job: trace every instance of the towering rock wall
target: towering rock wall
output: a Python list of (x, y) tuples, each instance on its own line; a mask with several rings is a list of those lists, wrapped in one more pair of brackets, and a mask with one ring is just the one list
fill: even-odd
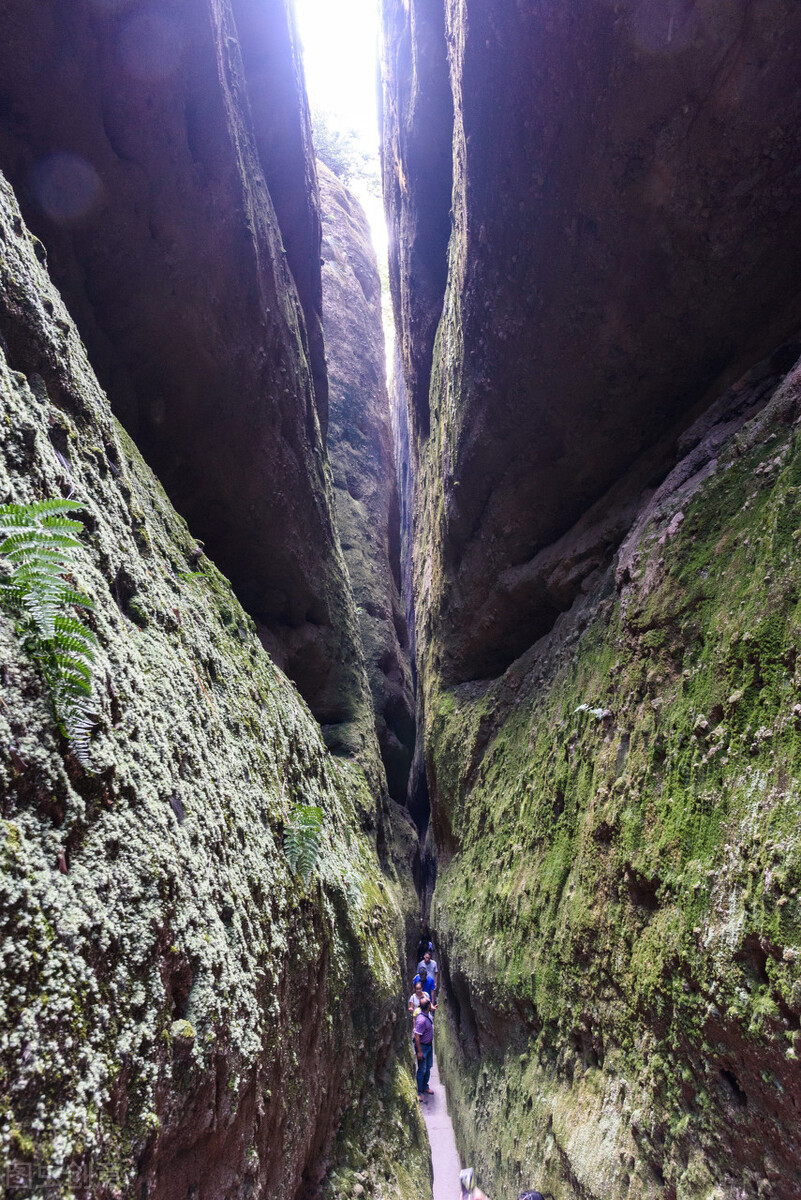
[(290, 9), (284, 0), (176, 0), (155, 4), (15, 0), (5, 7), (1, 59), (0, 163), (20, 195), (25, 216), (48, 250), (49, 262), (113, 406), (178, 508), (233, 583), (239, 599), (258, 623), (262, 640), (295, 681), (334, 745), (365, 751), (372, 716), (360, 662), (358, 627), (334, 527), (332, 491), (326, 461), (327, 386), (321, 334), (320, 216), (307, 110)]
[(421, 429), (428, 431), (428, 394), (434, 343), (447, 277), (447, 259), (450, 228), (453, 107), (446, 50), (444, 5), (417, 0), (384, 0), (383, 96), (384, 162), (384, 191), (390, 241), (390, 283), (396, 316), (396, 330), (410, 404)]
[(412, 517), (414, 498), (414, 463), (409, 426), (408, 403), (400, 346), (395, 339), (393, 368), (390, 378), (390, 408), (393, 431), (397, 482), (399, 494), (401, 596), (409, 632), (411, 668), (416, 707), (416, 728), (414, 756), (411, 767), (407, 799), (407, 805), (421, 832), (427, 827), (429, 816), (429, 802), (423, 755), (423, 738), (424, 722), (422, 700), (417, 684), (416, 669), (416, 623), (413, 583), (413, 540)]
[[(93, 670), (95, 719), (86, 771), (58, 732), (41, 665), (5, 607), (0, 610), (3, 686), (0, 707), (0, 996), (0, 1166), (45, 1194), (56, 1188), (81, 1200), (147, 1195), (153, 1200), (242, 1200), (252, 1196), (299, 1200), (319, 1196), (331, 1167), (330, 1195), (351, 1194), (356, 1186), (377, 1196), (417, 1195), (428, 1166), (411, 1077), (399, 969), (403, 896), (395, 869), (378, 865), (374, 793), (356, 763), (331, 757), (306, 706), (260, 645), (255, 625), (198, 545), (108, 408), (71, 319), (41, 263), (41, 245), (26, 229), (4, 180), (0, 200), (0, 405), (5, 434), (0, 452), (0, 498), (22, 502), (71, 495), (85, 528), (73, 582), (89, 594), (99, 649)], [(324, 814), (320, 853), (307, 886), (291, 872), (281, 845), (298, 804), (320, 805)]]
[(318, 164), (323, 221), (323, 315), (330, 395), (329, 445), (342, 547), (357, 605), (380, 747), (390, 794), (401, 806), (405, 804), (415, 736), (414, 696), (410, 671), (408, 630), (400, 599), (400, 524), (398, 494), (387, 388), (380, 282), (368, 222), (358, 201), (323, 163)]
[[(798, 261), (801, 185), (795, 167), (799, 150), (798, 9), (790, 0), (703, 2), (676, 8), (643, 0), (619, 10), (603, 1), (506, 5), (450, 0), (444, 6), (454, 110), (452, 146), (453, 182), (429, 203), (436, 168), (422, 157), (440, 144), (444, 119), (430, 131), (421, 115), (442, 54), (422, 54), (416, 30), (434, 39), (438, 5), (386, 3), (384, 184), (393, 228), (395, 295), (416, 440), (425, 448), (419, 521), (427, 562), (417, 582), (419, 626), (448, 683), (496, 674), (539, 636), (572, 601), (579, 583), (563, 588), (536, 556), (565, 532), (673, 422), (701, 402), (723, 370), (732, 378), (774, 347), (799, 319)], [(450, 206), (453, 222), (447, 283), (418, 304), (400, 289), (420, 287), (427, 271), (406, 258), (407, 248), (439, 233), (438, 248), (424, 256), (429, 275), (439, 269), (442, 221)], [(413, 325), (421, 312), (434, 312), (440, 321), (430, 393), (425, 379), (430, 339)]]
[(799, 577), (795, 552), (800, 455), (801, 365), (771, 397), (786, 361), (764, 367), (725, 397), (710, 418), (687, 433), (685, 457), (641, 509), (613, 567), (601, 568), (569, 611), (498, 679), (430, 693), (427, 752), (440, 857), (432, 919), (438, 931), (454, 1024), (441, 1027), (439, 1046), (460, 1141), (491, 1195), (535, 1185), (560, 1197), (726, 1198), (768, 1196), (790, 1200), (801, 1189), (796, 1114), (801, 1104), (801, 847), (799, 824)]
[[(444, 0), (444, 40), (453, 100), (452, 156), (440, 180), (439, 205), (427, 206), (435, 184), (414, 166), (443, 136), (439, 120), (429, 143), (415, 104), (433, 83), (418, 35), (436, 30), (439, 6), (385, 2), (384, 188), (395, 233), (395, 285), (415, 467), (414, 576), (426, 760), (439, 862), (433, 913), (451, 1009), (437, 1032), (460, 1141), (490, 1195), (538, 1185), (558, 1198), (795, 1196), (799, 1190), (797, 1143), (799, 1002), (796, 668), (798, 575), (794, 553), (798, 387), (795, 343), (775, 350), (799, 325), (799, 21), (797, 6), (784, 2), (515, 4)], [(445, 194), (452, 224), (436, 340), (415, 330), (408, 295), (438, 273)], [(402, 231), (423, 228), (438, 247), (421, 274), (409, 261)]]

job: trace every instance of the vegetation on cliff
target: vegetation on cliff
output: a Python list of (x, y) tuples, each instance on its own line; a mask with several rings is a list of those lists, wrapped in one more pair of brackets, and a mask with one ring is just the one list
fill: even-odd
[[(34, 1165), (59, 1185), (96, 1200), (146, 1187), (151, 1198), (185, 1197), (203, 1178), (204, 1190), (233, 1199), (258, 1193), (287, 1198), (317, 1190), (334, 1160), (349, 1170), (348, 1151), (334, 1140), (350, 1109), (386, 1131), (387, 1145), (358, 1160), (375, 1195), (410, 1194), (394, 1171), (393, 1145), (421, 1172), (427, 1170), (411, 1088), (394, 1061), (402, 1036), (398, 947), (404, 933), (398, 881), (389, 857), (382, 871), (376, 845), (390, 835), (359, 765), (332, 757), (302, 700), (262, 648), (253, 625), (113, 418), (68, 315), (38, 258), (5, 183), (0, 212), (0, 417), (5, 431), (0, 459), (0, 498), (24, 503), (73, 494), (84, 530), (73, 583), (94, 602), (84, 618), (98, 641), (94, 665), (97, 725), (89, 740), (93, 775), (85, 771), (53, 722), (46, 687), (11, 618), (0, 612), (3, 688), (0, 716), (1, 865), (0, 882), (0, 1155)], [(319, 854), (307, 887), (291, 873), (281, 844), (296, 804), (316, 806), (324, 813)]]
[(496, 682), (428, 691), (428, 752), (441, 857), (434, 911), (454, 1002), (454, 1025), (443, 1053), (459, 1136), (494, 1194), (531, 1184), (532, 1163), (555, 1196), (726, 1197), (760, 1195), (791, 1200), (800, 1187), (795, 1125), (801, 1101), (801, 858), (798, 835), (801, 764), (799, 647), (801, 616), (797, 548), (801, 518), (801, 371), (795, 370), (762, 413), (743, 426), (725, 413), (646, 506), (618, 558), (617, 575), (601, 570), (568, 615)]

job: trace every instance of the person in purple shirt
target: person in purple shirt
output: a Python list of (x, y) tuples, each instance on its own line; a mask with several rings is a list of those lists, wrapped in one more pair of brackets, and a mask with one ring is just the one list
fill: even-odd
[(419, 1100), (425, 1094), (433, 1094), (433, 1090), (428, 1086), (433, 1060), (433, 1022), (430, 1011), (431, 1005), (428, 999), (424, 997), (420, 1004), (420, 1011), (415, 1019), (413, 1037), (417, 1059), (417, 1091)]

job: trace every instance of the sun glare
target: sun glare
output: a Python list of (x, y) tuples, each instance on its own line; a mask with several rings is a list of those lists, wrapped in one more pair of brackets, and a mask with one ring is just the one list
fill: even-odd
[(324, 111), (338, 128), (355, 131), (368, 147), (377, 153), (378, 141), (377, 88), (378, 0), (295, 0), (300, 34), (304, 52), (307, 86), (312, 107)]
[[(361, 151), (368, 156), (378, 172), (379, 153), (378, 80), (379, 0), (295, 0), (298, 28), (302, 44), (307, 88), (313, 117), (321, 115), (331, 130), (346, 135), (355, 134)], [(386, 275), (387, 233), (382, 201), (362, 183), (355, 179), (348, 184), (365, 209), (382, 275)]]

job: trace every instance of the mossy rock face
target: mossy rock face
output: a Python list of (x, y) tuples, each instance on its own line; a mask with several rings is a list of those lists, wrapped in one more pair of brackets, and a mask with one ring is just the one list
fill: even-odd
[(600, 570), (568, 614), (498, 680), (439, 690), (433, 663), (427, 663), (427, 752), (440, 857), (433, 916), (450, 1003), (438, 1042), (458, 1138), (489, 1195), (509, 1195), (533, 1185), (558, 1197), (674, 1197), (679, 1200), (768, 1196), (789, 1200), (801, 1191), (796, 1125), (801, 1103), (801, 801), (801, 578), (797, 551), (801, 512), (801, 371), (796, 367), (763, 410), (746, 422), (723, 407), (639, 516), (612, 569)]
[[(262, 648), (254, 627), (112, 417), (68, 315), (39, 262), (7, 186), (0, 192), (0, 416), (4, 431), (0, 465), (0, 499), (23, 501), (72, 494), (85, 527), (83, 556), (74, 580), (96, 603), (88, 618), (101, 644), (94, 674), (97, 723), (90, 740), (91, 772), (83, 771), (59, 733), (39, 669), (26, 652), (12, 617), (0, 611), (0, 793), (3, 802), (0, 847), (0, 1162), (30, 1163), (72, 1195), (90, 1170), (92, 1197), (145, 1194), (155, 1199), (190, 1195), (295, 1197), (302, 1178), (310, 1193), (322, 1186), (341, 1122), (401, 1121), (408, 1129), (407, 1156), (425, 1170), (419, 1115), (395, 1061), (402, 1046), (398, 954), (404, 924), (398, 875), (381, 871), (376, 850), (376, 798), (357, 763), (332, 758), (308, 709)], [(292, 807), (300, 803), (320, 805), (325, 815), (320, 856), (307, 888), (289, 871), (281, 844)], [(400, 1171), (396, 1194), (410, 1195)]]

